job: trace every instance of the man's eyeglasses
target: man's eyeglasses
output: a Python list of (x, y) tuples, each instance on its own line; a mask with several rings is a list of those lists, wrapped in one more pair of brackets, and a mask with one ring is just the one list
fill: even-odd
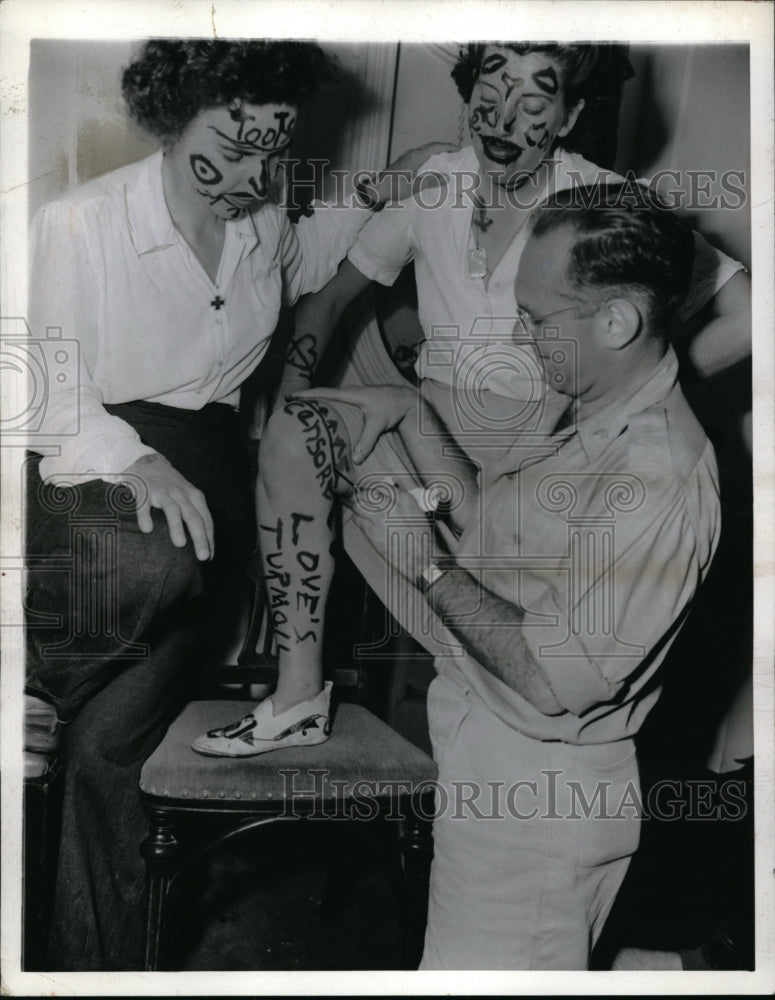
[(589, 302), (581, 300), (568, 306), (550, 312), (538, 317), (533, 316), (521, 307), (517, 307), (517, 320), (521, 325), (526, 336), (535, 337), (537, 333), (546, 325), (546, 321), (553, 317), (572, 310), (584, 307), (598, 307), (609, 300), (602, 299), (595, 301)]

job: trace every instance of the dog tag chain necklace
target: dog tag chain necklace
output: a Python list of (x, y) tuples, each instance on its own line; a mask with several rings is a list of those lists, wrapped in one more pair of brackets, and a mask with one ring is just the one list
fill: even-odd
[(491, 225), (493, 220), (486, 217), (485, 210), (477, 196), (473, 195), (475, 207), (472, 222), (472, 230), (475, 246), (469, 249), (468, 260), (468, 277), (473, 278), (484, 278), (487, 274), (487, 251), (485, 247), (480, 246), (478, 231), (486, 232), (487, 228)]

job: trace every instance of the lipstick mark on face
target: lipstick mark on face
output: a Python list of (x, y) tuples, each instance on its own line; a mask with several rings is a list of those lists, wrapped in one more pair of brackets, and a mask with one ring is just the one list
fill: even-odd
[(518, 160), (524, 151), (523, 147), (507, 140), (482, 135), (480, 138), (485, 154), (489, 160), (496, 162), (502, 165), (510, 164)]
[(261, 161), (258, 172), (258, 181), (255, 176), (250, 177), (247, 182), (249, 190), (234, 190), (230, 192), (230, 197), (237, 200), (254, 200), (257, 198), (265, 198), (269, 192), (270, 183), (268, 165), (268, 161), (265, 159)]
[(252, 180), (248, 183), (255, 189), (251, 191), (233, 191), (220, 193), (215, 195), (205, 190), (198, 190), (199, 194), (206, 199), (211, 207), (218, 205), (224, 206), (231, 219), (237, 219), (245, 215), (256, 206), (257, 202), (266, 197), (267, 187), (260, 187)]
[(521, 85), (524, 85), (524, 78), (520, 76), (514, 77), (505, 72), (500, 76), (505, 88), (505, 99), (508, 101), (514, 88)]
[(546, 121), (529, 126), (525, 134), (525, 141), (528, 146), (543, 150), (549, 144), (549, 134)]
[(559, 92), (559, 81), (556, 73), (552, 65), (547, 67), (532, 74), (533, 81), (537, 87), (549, 95), (554, 96)]
[(191, 154), (189, 159), (192, 170), (197, 180), (201, 183), (207, 185), (213, 185), (219, 183), (223, 180), (223, 175), (211, 162), (208, 158), (201, 154)]
[(495, 53), (488, 56), (483, 60), (480, 71), (480, 75), (489, 75), (496, 72), (504, 66), (508, 61), (506, 56), (500, 53)]
[(498, 108), (496, 104), (479, 104), (472, 110), (469, 122), (470, 127), (473, 132), (480, 133), (483, 127), (495, 128), (498, 121)]

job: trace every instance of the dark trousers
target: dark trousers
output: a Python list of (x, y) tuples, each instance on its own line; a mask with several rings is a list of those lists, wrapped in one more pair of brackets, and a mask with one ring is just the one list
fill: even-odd
[(138, 790), (139, 772), (187, 697), (195, 668), (233, 641), (242, 608), (247, 557), (254, 543), (255, 531), (248, 451), (233, 410), (214, 403), (195, 413), (150, 403), (131, 403), (107, 408), (134, 426), (144, 442), (164, 455), (190, 482), (204, 492), (215, 524), (215, 560), (200, 564), (190, 543), (180, 550), (171, 543), (163, 513), (153, 510), (154, 532), (140, 533), (133, 507), (125, 492), (99, 480), (72, 487), (52, 487), (41, 484), (37, 455), (28, 463), (26, 511), (28, 575), (27, 604), (27, 690), (53, 703), (64, 726), (65, 781), (62, 825), (51, 937), (51, 968), (67, 970), (134, 969), (142, 968), (144, 868), (138, 849), (148, 827)]

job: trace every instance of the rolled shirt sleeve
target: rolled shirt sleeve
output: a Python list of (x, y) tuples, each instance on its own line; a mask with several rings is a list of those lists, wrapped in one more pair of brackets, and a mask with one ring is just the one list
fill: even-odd
[(679, 311), (679, 316), (686, 321), (697, 313), (711, 300), (733, 275), (746, 269), (742, 263), (726, 255), (709, 244), (700, 233), (694, 230), (695, 256), (689, 292)]
[[(415, 229), (419, 212), (424, 210), (419, 196), (413, 196), (403, 201), (390, 204), (366, 225), (348, 254), (348, 259), (365, 276), (386, 286), (392, 285), (403, 269), (413, 258), (418, 246)], [(446, 186), (450, 169), (454, 169), (461, 153), (435, 153), (416, 172), (417, 179), (422, 175), (434, 175), (437, 184)]]
[(395, 282), (404, 267), (412, 259), (414, 251), (412, 240), (412, 222), (417, 208), (411, 199), (386, 209), (375, 216), (364, 228), (355, 244), (348, 253), (348, 259), (365, 277), (389, 287)]

